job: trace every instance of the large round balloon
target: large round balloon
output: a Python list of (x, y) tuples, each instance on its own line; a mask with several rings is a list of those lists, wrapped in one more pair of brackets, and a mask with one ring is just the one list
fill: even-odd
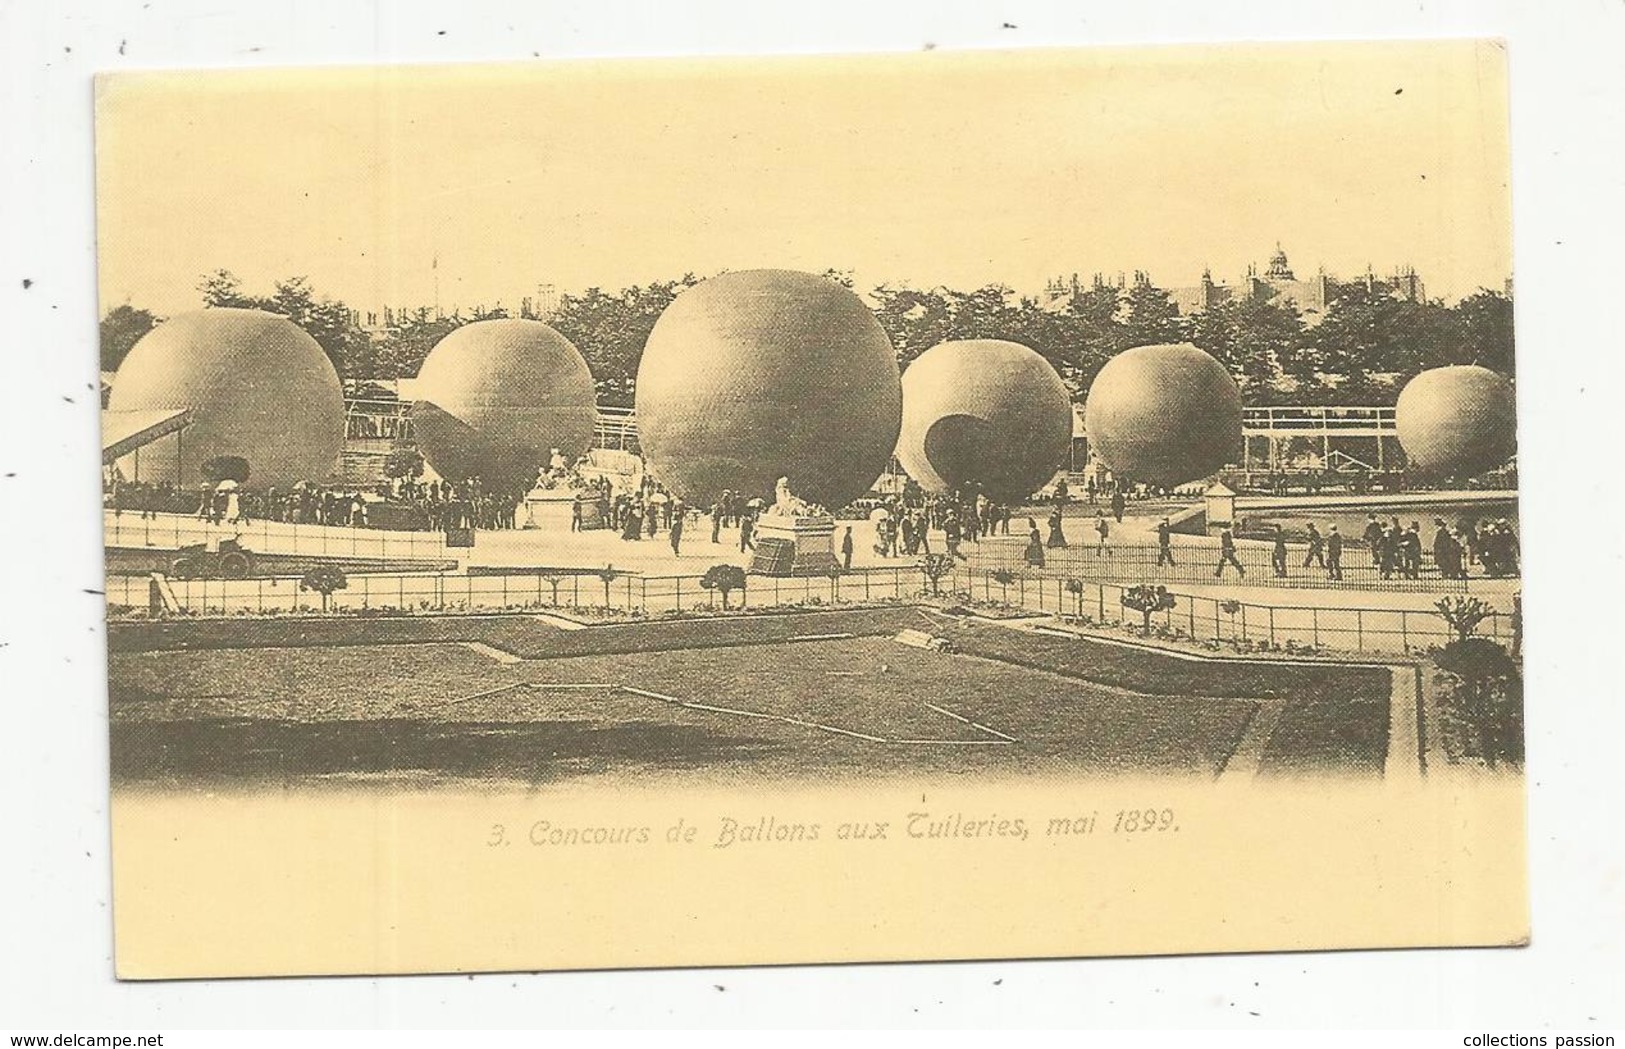
[(1451, 366), (1424, 371), (1408, 382), (1401, 392), (1396, 407), (1396, 431), (1411, 465), (1425, 472), (1440, 475), (1468, 477), (1502, 466), (1515, 451), (1515, 396), (1511, 383), (1499, 374), (1478, 366)]
[(999, 339), (943, 342), (917, 357), (903, 374), (903, 419), (897, 454), (905, 470), (928, 492), (943, 493), (973, 482), (996, 501), (1013, 502), (1024, 498), (1048, 481), (1065, 460), (1072, 434), (1071, 396), (1051, 365), (1029, 347)]
[(1085, 404), (1085, 426), (1091, 446), (1114, 473), (1129, 480), (1169, 487), (1205, 478), (1239, 457), (1242, 438), (1242, 401), (1234, 379), (1216, 359), (1191, 344), (1142, 345), (1116, 355), (1100, 370), (1090, 389)]
[(344, 404), (339, 376), (318, 343), (287, 318), (257, 310), (214, 308), (171, 316), (134, 345), (115, 375), (108, 407), (110, 412), (191, 408), (194, 421), (178, 436), (178, 454), (157, 449), (140, 459), (140, 479), (190, 485), (204, 481), (202, 464), (218, 457), (240, 457), (249, 463), (248, 483), (251, 487), (290, 486), (300, 481), (326, 479), (337, 465), (344, 438)]
[(822, 277), (783, 269), (725, 273), (682, 292), (657, 320), (647, 343), (637, 375), (636, 404), (640, 443), (650, 469), (660, 481), (690, 503), (711, 503), (725, 490), (766, 497), (784, 476), (796, 495), (834, 510), (867, 491), (885, 468), (897, 443), (901, 410), (900, 377), (892, 346), (866, 305), (849, 290)]
[(419, 370), (412, 413), (414, 433), (431, 467), (444, 478), (455, 481), (478, 478), (491, 489), (528, 489), (555, 448), (572, 461), (590, 447), (596, 411), (594, 385), (584, 358), (566, 338), (539, 320), (499, 319), (471, 323), (453, 330), (435, 345)]

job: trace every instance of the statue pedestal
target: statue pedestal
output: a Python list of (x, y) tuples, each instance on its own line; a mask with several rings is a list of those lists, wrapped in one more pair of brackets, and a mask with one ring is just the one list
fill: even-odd
[(776, 576), (826, 576), (840, 567), (834, 551), (835, 518), (825, 515), (799, 517), (767, 513), (757, 519), (754, 538), (757, 548), (752, 557), (748, 571), (753, 574)]
[(553, 531), (569, 531), (577, 492), (567, 487), (561, 486), (553, 489), (534, 489), (527, 494), (519, 510), (517, 523), (520, 528), (538, 528)]

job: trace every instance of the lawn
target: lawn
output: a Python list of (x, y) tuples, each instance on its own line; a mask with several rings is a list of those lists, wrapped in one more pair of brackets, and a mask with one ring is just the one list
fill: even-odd
[[(670, 623), (642, 623), (568, 630), (523, 616), (347, 623), (343, 632), (288, 623), (186, 624), (197, 629), (125, 634), (110, 656), (113, 775), (120, 786), (197, 788), (372, 782), (399, 785), (535, 786), (584, 777), (636, 783), (674, 775), (704, 782), (918, 777), (1155, 774), (1208, 778), (1222, 771), (1265, 700), (1283, 711), (1261, 759), (1260, 775), (1380, 771), (1386, 746), (1387, 676), (1380, 668), (1194, 661), (1104, 642), (1053, 637), (890, 608)], [(954, 654), (907, 647), (890, 637), (904, 623), (952, 637)], [(226, 648), (253, 635), (255, 626), (270, 627), (282, 644)], [(524, 663), (491, 659), (502, 651), (525, 657)], [(461, 642), (492, 646), (484, 655)]]
[[(1143, 696), (977, 657), (916, 650), (880, 637), (660, 652), (574, 657), (503, 666), (459, 646), (222, 650), (114, 655), (112, 662), (112, 762), (120, 785), (302, 784), (314, 780), (538, 785), (578, 776), (622, 777), (691, 772), (714, 778), (811, 779), (825, 777), (1150, 771), (1211, 777), (1236, 744), (1253, 710), (1251, 701)], [(520, 682), (624, 684), (697, 703), (811, 724), (694, 709), (623, 691), (519, 689), (476, 695)], [(987, 725), (986, 732), (950, 715)]]

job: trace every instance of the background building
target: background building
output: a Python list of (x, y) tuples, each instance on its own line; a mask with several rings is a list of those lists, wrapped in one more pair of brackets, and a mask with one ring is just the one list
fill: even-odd
[[(1198, 285), (1164, 288), (1181, 316), (1191, 316), (1226, 302), (1247, 299), (1293, 305), (1302, 314), (1306, 325), (1317, 325), (1342, 286), (1361, 285), (1373, 290), (1380, 289), (1412, 302), (1425, 300), (1424, 284), (1414, 267), (1407, 265), (1396, 268), (1390, 276), (1380, 277), (1369, 267), (1364, 275), (1352, 281), (1339, 281), (1320, 266), (1312, 277), (1300, 279), (1292, 268), (1284, 249), (1278, 244), (1262, 274), (1253, 264), (1236, 283), (1214, 281), (1211, 271), (1205, 268)], [(1076, 273), (1069, 278), (1057, 278), (1045, 283), (1044, 305), (1058, 309), (1074, 295), (1087, 289)], [(1125, 292), (1130, 284), (1122, 272), (1111, 278), (1096, 272), (1087, 287), (1112, 287)]]

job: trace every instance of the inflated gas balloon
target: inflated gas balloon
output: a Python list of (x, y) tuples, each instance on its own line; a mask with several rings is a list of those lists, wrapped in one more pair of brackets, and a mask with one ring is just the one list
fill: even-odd
[(1239, 457), (1242, 439), (1242, 406), (1240, 392), (1232, 376), (1216, 359), (1193, 345), (1182, 343), (1135, 347), (1115, 356), (1100, 370), (1085, 400), (1085, 428), (1092, 447), (1117, 476), (1169, 488), (1207, 477)]
[(1396, 432), (1412, 467), (1437, 475), (1468, 477), (1502, 466), (1516, 450), (1514, 389), (1509, 381), (1499, 374), (1478, 366), (1451, 366), (1424, 371), (1408, 382), (1401, 392), (1396, 407)]
[(240, 457), (248, 462), (250, 487), (287, 487), (299, 482), (328, 479), (337, 465), (344, 438), (344, 406), (340, 379), (318, 342), (287, 318), (254, 309), (214, 308), (174, 315), (143, 336), (130, 350), (114, 377), (108, 412), (150, 412), (191, 408), (193, 422), (176, 438), (165, 438), (165, 451), (155, 450), (140, 459), (140, 479), (188, 486), (205, 481), (201, 465), (218, 457)]
[(451, 332), (436, 344), (420, 368), (412, 412), (413, 430), (433, 470), (449, 480), (480, 479), (489, 489), (528, 489), (555, 448), (572, 461), (590, 446), (595, 418), (595, 391), (588, 367), (575, 346), (551, 327), (536, 320), (498, 319), (470, 323)]
[(892, 346), (866, 305), (851, 291), (820, 276), (788, 270), (751, 270), (723, 274), (681, 292), (656, 322), (644, 351), (637, 376), (636, 405), (640, 445), (652, 474), (690, 504), (709, 504), (725, 490), (767, 498), (784, 476), (797, 496), (835, 510), (867, 491), (885, 468), (897, 442), (901, 409), (900, 377)]
[(1002, 340), (968, 340), (943, 342), (917, 357), (903, 374), (903, 422), (897, 453), (903, 468), (928, 492), (944, 493), (973, 482), (991, 498), (1003, 502), (1019, 501), (1047, 482), (1066, 458), (1072, 435), (1071, 396), (1051, 365), (1029, 347)]

